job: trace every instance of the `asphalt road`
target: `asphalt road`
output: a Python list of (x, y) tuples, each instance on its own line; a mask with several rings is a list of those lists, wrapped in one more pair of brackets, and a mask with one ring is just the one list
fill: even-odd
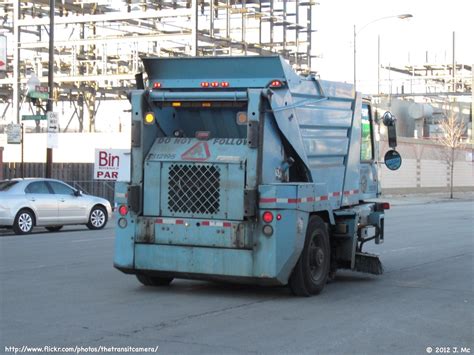
[(39, 232), (29, 236), (14, 236), (9, 232), (0, 232), (0, 352), (7, 352), (6, 346), (137, 346), (159, 346), (160, 354), (235, 354), (239, 353), (260, 354), (427, 354), (426, 347), (432, 347), (432, 353), (460, 353), (468, 349), (474, 354), (473, 324), (474, 304), (473, 289), (474, 209), (472, 201), (413, 204), (396, 204), (386, 215), (386, 243), (369, 249), (380, 254), (386, 271), (381, 277), (348, 272), (340, 272), (335, 282), (328, 285), (320, 296), (309, 298), (294, 298), (287, 288), (264, 288), (249, 286), (234, 286), (204, 282), (176, 280), (167, 288), (148, 288), (140, 285), (133, 276), (123, 274), (112, 268), (113, 246), (113, 230), (111, 224), (104, 231), (92, 232), (83, 227), (71, 227), (65, 232), (53, 233)]

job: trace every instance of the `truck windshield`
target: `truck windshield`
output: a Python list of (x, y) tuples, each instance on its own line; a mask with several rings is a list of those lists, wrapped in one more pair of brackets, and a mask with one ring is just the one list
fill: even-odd
[[(166, 134), (172, 136), (175, 130), (179, 130), (184, 137), (195, 137), (196, 133), (202, 131), (209, 132), (210, 138), (238, 138), (245, 139), (247, 136), (247, 110), (246, 105), (240, 105), (236, 107), (218, 107), (222, 103), (215, 102), (207, 104), (215, 107), (191, 107), (169, 108), (162, 108), (157, 114), (157, 118), (161, 115), (172, 118), (169, 120), (158, 120), (161, 124)], [(166, 125), (167, 121), (171, 125)]]
[(372, 135), (372, 130), (370, 112), (369, 106), (367, 104), (363, 104), (362, 108), (361, 127), (361, 140), (360, 161), (369, 161), (373, 159)]

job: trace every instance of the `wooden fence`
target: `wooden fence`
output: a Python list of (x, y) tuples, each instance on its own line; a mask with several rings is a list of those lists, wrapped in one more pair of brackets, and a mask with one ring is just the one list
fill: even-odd
[[(52, 177), (63, 181), (78, 189), (82, 190), (84, 193), (102, 197), (107, 199), (113, 204), (115, 182), (111, 181), (101, 181), (92, 179), (93, 175), (94, 163), (53, 163)], [(22, 167), (21, 163), (14, 162), (10, 163), (3, 163), (0, 167), (2, 170), (0, 173), (0, 178), (6, 179), (22, 177)], [(46, 163), (24, 163), (24, 177), (45, 177)]]

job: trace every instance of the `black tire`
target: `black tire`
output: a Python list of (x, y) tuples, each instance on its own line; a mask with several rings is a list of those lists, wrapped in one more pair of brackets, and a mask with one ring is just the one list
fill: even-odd
[(137, 274), (136, 276), (139, 282), (146, 286), (166, 286), (170, 284), (173, 280), (173, 278), (157, 277), (140, 274)]
[(99, 206), (94, 206), (91, 211), (89, 216), (89, 220), (87, 224), (86, 225), (89, 229), (94, 230), (98, 230), (104, 228), (107, 223), (108, 216), (106, 211), (103, 207)]
[(35, 224), (35, 217), (32, 211), (27, 209), (23, 209), (18, 212), (16, 216), (12, 227), (15, 234), (19, 235), (24, 234), (28, 234), (32, 231)]
[(328, 278), (330, 263), (330, 249), (328, 232), (324, 222), (319, 216), (311, 216), (308, 224), (304, 247), (299, 259), (290, 277), (289, 286), (294, 295), (302, 297), (306, 297), (318, 294), (323, 290)]
[(49, 226), (45, 227), (45, 229), (51, 232), (56, 232), (62, 229), (63, 227), (62, 225), (58, 225), (56, 226)]

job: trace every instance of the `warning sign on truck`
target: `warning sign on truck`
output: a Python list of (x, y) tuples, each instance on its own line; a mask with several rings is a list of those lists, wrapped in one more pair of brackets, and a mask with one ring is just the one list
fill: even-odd
[(101, 180), (122, 181), (126, 182), (130, 181), (130, 151), (125, 149), (96, 149), (95, 152), (94, 177), (95, 180)]

